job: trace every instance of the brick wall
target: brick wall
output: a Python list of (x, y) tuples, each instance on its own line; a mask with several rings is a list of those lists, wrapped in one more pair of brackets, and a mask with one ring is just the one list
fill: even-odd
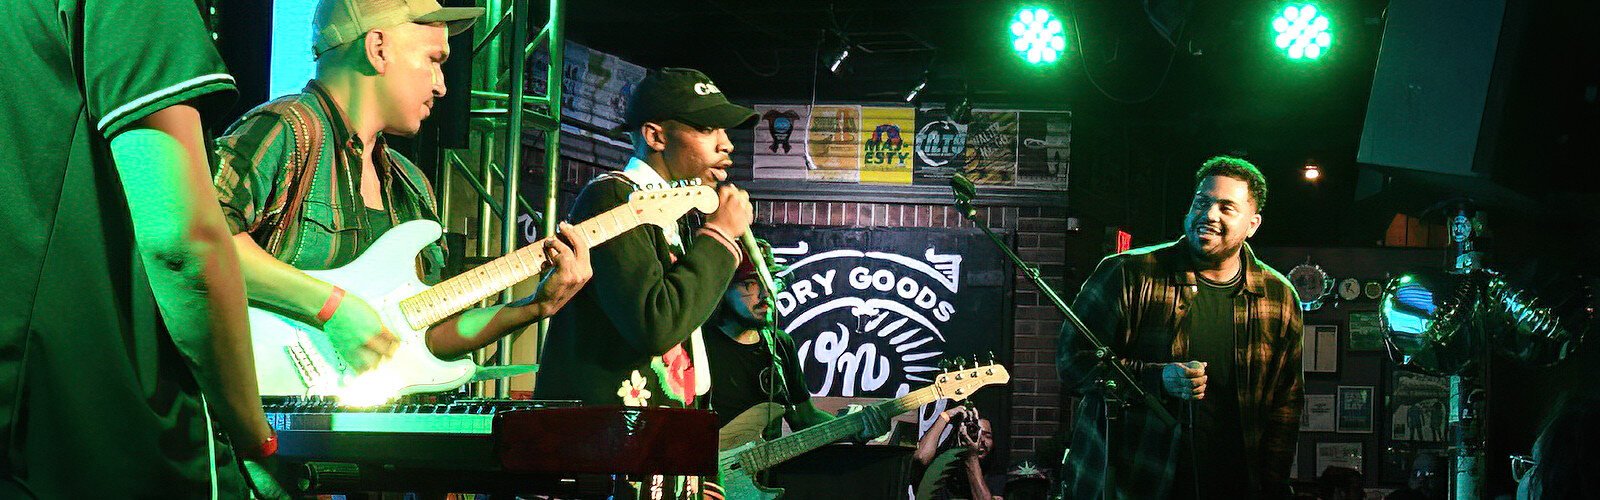
[[(1059, 312), (1039, 294), (1032, 282), (1019, 271), (1015, 278), (1013, 328), (1011, 421), (1010, 436), (1011, 460), (1032, 459), (1040, 444), (1058, 430), (1061, 417), (1060, 386), (1054, 370), (1055, 342), (1062, 319)], [(776, 225), (793, 224), (834, 226), (959, 228), (975, 226), (950, 205), (831, 202), (781, 201), (755, 199), (756, 223)], [(1063, 208), (1017, 207), (979, 208), (977, 218), (991, 228), (1016, 231), (1016, 251), (1024, 260), (1040, 267), (1041, 273), (1052, 287), (1062, 287), (1066, 256), (1065, 246), (1066, 216)]]

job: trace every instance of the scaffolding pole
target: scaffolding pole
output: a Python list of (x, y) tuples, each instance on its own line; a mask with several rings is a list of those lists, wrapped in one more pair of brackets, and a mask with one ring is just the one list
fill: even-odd
[[(549, 17), (531, 44), (527, 38), (532, 11), (532, 0), (486, 0), (486, 9), (496, 20), (494, 26), (481, 26), (482, 37), (473, 45), (475, 72), (470, 99), (476, 103), (489, 102), (490, 109), (472, 109), (473, 121), (479, 136), (472, 142), (479, 172), (474, 172), (453, 152), (446, 154), (444, 178), (448, 179), (451, 171), (462, 176), (479, 196), (476, 255), (487, 259), (494, 251), (491, 239), (494, 218), (500, 221), (499, 256), (517, 250), (520, 233), (518, 219), (523, 210), (533, 208), (520, 194), (523, 131), (530, 127), (544, 131), (546, 172), (543, 212), (552, 216), (535, 217), (542, 222), (541, 237), (553, 234), (558, 216), (559, 151), (563, 57), (562, 1), (549, 0)], [(545, 95), (526, 95), (526, 60), (543, 45), (550, 54)], [(503, 366), (511, 364), (511, 339), (506, 337), (497, 340), (493, 360), (487, 359), (486, 349), (473, 354), (480, 364)], [(493, 397), (509, 398), (509, 384), (504, 380), (496, 380)], [(538, 340), (541, 353), (548, 326), (548, 319), (538, 323)], [(480, 381), (471, 388), (475, 396), (488, 396), (485, 383)], [(515, 300), (512, 289), (500, 293), (499, 304)], [(447, 225), (451, 218), (449, 204), (439, 209)], [(526, 109), (527, 104), (546, 105), (548, 112)], [(495, 177), (499, 177), (500, 197), (495, 197)], [(440, 185), (451, 186), (447, 179)], [(505, 108), (494, 108), (496, 102)]]

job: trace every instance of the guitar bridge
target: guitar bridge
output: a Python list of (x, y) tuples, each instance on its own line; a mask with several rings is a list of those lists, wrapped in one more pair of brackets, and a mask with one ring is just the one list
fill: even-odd
[(289, 357), (302, 381), (308, 389), (308, 393), (313, 393), (315, 388), (319, 387), (328, 375), (330, 369), (320, 357), (315, 355), (312, 350), (307, 348), (310, 341), (303, 331), (296, 331), (296, 342), (285, 346), (285, 350)]

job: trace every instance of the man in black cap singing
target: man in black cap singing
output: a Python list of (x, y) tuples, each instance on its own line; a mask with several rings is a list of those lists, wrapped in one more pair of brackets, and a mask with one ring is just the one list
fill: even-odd
[[(542, 399), (577, 399), (593, 405), (700, 407), (711, 381), (699, 329), (717, 306), (741, 258), (736, 239), (746, 232), (754, 214), (746, 193), (726, 183), (718, 188), (719, 208), (698, 225), (687, 215), (676, 232), (645, 225), (633, 229), (590, 251), (594, 277), (553, 320), (534, 397)], [(623, 171), (604, 174), (589, 182), (576, 198), (569, 220), (584, 220), (624, 203), (630, 193), (643, 187), (695, 179), (711, 185), (726, 180), (733, 147), (724, 129), (750, 124), (757, 117), (753, 110), (730, 103), (709, 77), (693, 69), (663, 68), (646, 77), (631, 96), (625, 119), (635, 152)]]
[[(741, 258), (736, 240), (748, 230), (754, 212), (745, 192), (725, 183), (718, 188), (719, 208), (696, 225), (692, 214), (679, 221), (678, 231), (666, 231), (654, 226), (639, 226), (590, 251), (594, 278), (552, 320), (541, 372), (534, 391), (537, 399), (576, 399), (591, 405), (702, 407), (711, 383), (700, 327), (716, 308)], [(622, 171), (601, 175), (587, 184), (575, 200), (569, 220), (586, 220), (626, 202), (630, 193), (647, 186), (695, 180), (710, 184), (726, 181), (733, 148), (725, 129), (749, 124), (757, 117), (753, 110), (730, 103), (709, 77), (693, 69), (663, 68), (646, 77), (631, 96), (625, 118), (635, 153)]]

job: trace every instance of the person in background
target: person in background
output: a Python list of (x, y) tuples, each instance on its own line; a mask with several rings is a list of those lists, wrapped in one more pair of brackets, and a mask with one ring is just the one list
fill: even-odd
[(1530, 456), (1512, 456), (1512, 472), (1518, 483), (1517, 500), (1571, 500), (1595, 498), (1600, 492), (1600, 402), (1592, 397), (1569, 400), (1545, 427), (1536, 440)]

